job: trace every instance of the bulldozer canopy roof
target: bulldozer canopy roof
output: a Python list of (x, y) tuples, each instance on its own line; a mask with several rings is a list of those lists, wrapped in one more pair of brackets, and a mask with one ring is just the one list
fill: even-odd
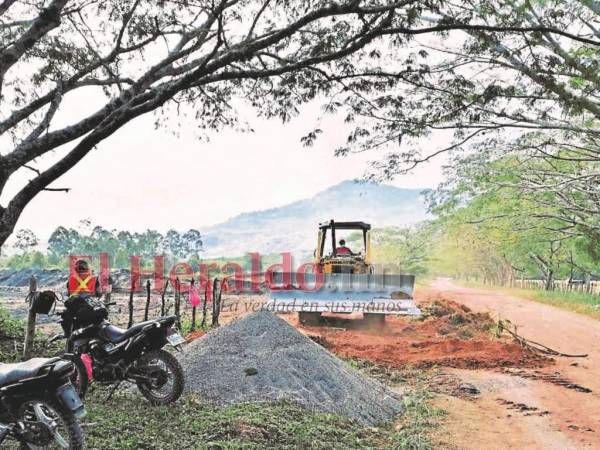
[(319, 224), (319, 228), (322, 230), (330, 229), (332, 226), (336, 229), (359, 230), (371, 230), (371, 225), (367, 223), (358, 221), (356, 222), (340, 222), (330, 221), (332, 222), (327, 222)]

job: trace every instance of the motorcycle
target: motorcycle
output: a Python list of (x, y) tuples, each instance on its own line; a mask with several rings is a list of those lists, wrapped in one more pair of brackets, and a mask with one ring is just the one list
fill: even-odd
[(8, 364), (0, 364), (0, 445), (8, 444), (10, 440), (16, 441), (22, 449), (56, 448), (77, 450), (83, 448), (84, 437), (79, 421), (85, 414), (85, 409), (80, 397), (69, 381), (74, 369), (73, 362), (60, 358), (34, 358), (22, 363)]
[(174, 402), (181, 396), (184, 386), (184, 377), (182, 368), (175, 356), (162, 348), (168, 343), (181, 352), (184, 340), (175, 327), (175, 316), (162, 317), (136, 324), (125, 330), (113, 325), (105, 319), (109, 316), (105, 308), (116, 303), (95, 305), (96, 317), (101, 318), (90, 324), (84, 323), (68, 307), (59, 313), (64, 334), (51, 339), (55, 340), (62, 337), (66, 338), (66, 352), (78, 355), (73, 361), (77, 371), (71, 380), (82, 399), (85, 395), (89, 384), (92, 379), (100, 383), (115, 385), (111, 393), (124, 381), (135, 383), (144, 397), (153, 405), (164, 405)]

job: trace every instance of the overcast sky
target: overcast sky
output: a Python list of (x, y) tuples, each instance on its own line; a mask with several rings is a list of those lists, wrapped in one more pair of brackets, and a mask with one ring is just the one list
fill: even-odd
[[(330, 117), (318, 124), (325, 131), (314, 147), (304, 148), (299, 139), (315, 125), (319, 110), (317, 104), (306, 107), (300, 117), (287, 124), (248, 118), (255, 132), (244, 133), (227, 130), (211, 135), (210, 142), (200, 141), (192, 123), (186, 122), (176, 136), (167, 130), (172, 127), (154, 129), (155, 116), (149, 115), (136, 119), (103, 142), (80, 163), (51, 186), (72, 188), (69, 193), (43, 192), (28, 205), (16, 228), (30, 228), (45, 240), (53, 229), (60, 225), (75, 226), (82, 219), (87, 218), (105, 227), (140, 231), (149, 228), (160, 230), (197, 228), (221, 222), (242, 212), (269, 208), (305, 198), (344, 180), (362, 176), (369, 161), (377, 157), (375, 152), (340, 158), (335, 158), (332, 151), (346, 139), (342, 119)], [(442, 179), (442, 158), (422, 167), (409, 176), (399, 176), (392, 184), (401, 187), (435, 187)], [(71, 102), (69, 117), (63, 117), (62, 121), (67, 122), (95, 108), (94, 96)], [(19, 184), (31, 177), (32, 173), (24, 169), (9, 184), (9, 193), (14, 193)], [(8, 195), (2, 197), (4, 204)]]

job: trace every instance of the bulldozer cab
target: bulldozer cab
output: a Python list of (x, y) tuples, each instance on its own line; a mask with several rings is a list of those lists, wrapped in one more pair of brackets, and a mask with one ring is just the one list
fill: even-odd
[[(331, 221), (319, 224), (317, 244), (315, 252), (315, 271), (311, 273), (286, 274), (281, 272), (273, 272), (273, 286), (280, 286), (287, 277), (294, 280), (302, 279), (303, 283), (287, 285), (288, 289), (270, 289), (270, 299), (265, 306), (272, 311), (298, 312), (300, 322), (307, 325), (319, 325), (321, 313), (362, 313), (365, 320), (381, 325), (387, 315), (420, 315), (420, 310), (415, 305), (413, 298), (414, 276), (410, 275), (383, 273), (375, 275), (371, 259), (370, 224), (363, 222), (339, 222)], [(362, 239), (352, 239), (352, 252), (338, 252), (337, 244), (340, 237), (350, 236), (357, 232)]]
[[(319, 270), (323, 273), (372, 273), (370, 257), (371, 250), (370, 241), (370, 233), (371, 225), (364, 222), (337, 222), (330, 220), (331, 221), (319, 224), (317, 247), (315, 254), (315, 262)], [(361, 234), (360, 247), (352, 249), (352, 252), (338, 252), (338, 239), (349, 232), (358, 232)]]

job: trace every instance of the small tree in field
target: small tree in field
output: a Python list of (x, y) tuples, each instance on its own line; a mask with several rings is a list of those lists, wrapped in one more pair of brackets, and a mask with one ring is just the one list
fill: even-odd
[(16, 232), (15, 241), (13, 247), (18, 250), (23, 254), (31, 250), (36, 247), (40, 243), (37, 237), (30, 229), (22, 229)]
[[(285, 121), (297, 113), (299, 105), (317, 98), (325, 99), (328, 111), (346, 103), (350, 115), (371, 113), (362, 102), (374, 93), (385, 92), (410, 75), (409, 83), (415, 84), (428, 73), (440, 70), (423, 63), (417, 70), (407, 46), (412, 37), (463, 30), (493, 45), (495, 33), (518, 36), (534, 33), (563, 37), (590, 46), (597, 40), (556, 28), (548, 21), (509, 21), (503, 16), (506, 8), (494, 9), (494, 2), (487, 2), (485, 8), (476, 8), (467, 1), (454, 3), (438, 0), (307, 0), (285, 1), (263, 0), (45, 0), (35, 1), (3, 0), (0, 4), (0, 131), (2, 147), (0, 154), (0, 195), (11, 177), (20, 170), (31, 171), (32, 178), (0, 208), (0, 245), (12, 232), (24, 208), (42, 190), (62, 190), (49, 186), (106, 138), (137, 117), (156, 110), (191, 114), (200, 129), (216, 129), (240, 125), (236, 109), (242, 100), (264, 117), (277, 117)], [(65, 99), (77, 99), (78, 92), (91, 89), (105, 100), (98, 109), (69, 123), (56, 120), (65, 107)], [(385, 100), (379, 104), (401, 111), (403, 102)], [(367, 135), (361, 126), (351, 137), (351, 142)], [(50, 164), (45, 157), (55, 152), (61, 156)], [(319, 133), (317, 129), (306, 137), (307, 144)], [(467, 94), (476, 90), (467, 86)]]

